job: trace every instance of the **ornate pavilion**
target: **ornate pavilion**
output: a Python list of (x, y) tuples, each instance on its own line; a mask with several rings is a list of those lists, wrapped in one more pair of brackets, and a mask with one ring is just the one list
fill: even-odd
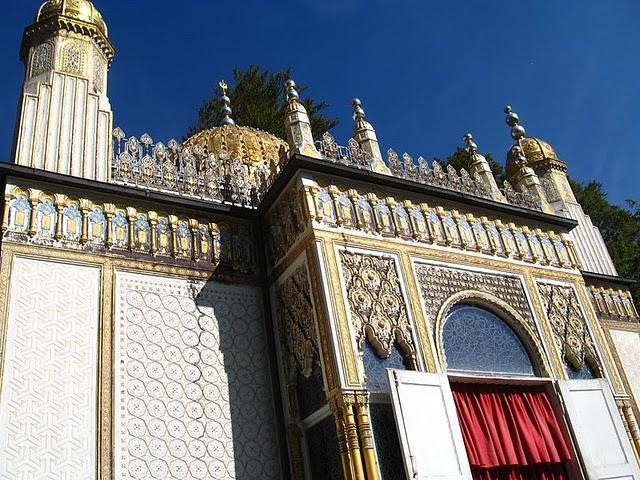
[(183, 141), (155, 142), (149, 135), (129, 136), (115, 126), (107, 89), (114, 51), (104, 19), (88, 0), (47, 0), (25, 30), (19, 54), (25, 66), (11, 161), (0, 164), (3, 194), (0, 294), (0, 477), (7, 480), (252, 479), (510, 479), (640, 479), (638, 463), (640, 448), (640, 322), (626, 279), (619, 277), (599, 232), (578, 203), (567, 180), (567, 165), (547, 142), (527, 135), (516, 112), (505, 109), (513, 143), (507, 150), (507, 182), (499, 186), (470, 134), (464, 138), (471, 165), (460, 171), (389, 149), (385, 157), (359, 100), (353, 100), (353, 137), (340, 146), (329, 133), (313, 132), (293, 81), (287, 82), (286, 140), (236, 122), (222, 81), (223, 123)]

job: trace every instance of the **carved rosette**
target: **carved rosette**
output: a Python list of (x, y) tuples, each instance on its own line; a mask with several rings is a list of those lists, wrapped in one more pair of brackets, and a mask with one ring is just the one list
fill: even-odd
[(551, 325), (556, 343), (564, 358), (574, 370), (579, 371), (587, 364), (600, 376), (602, 375), (602, 367), (598, 357), (574, 288), (568, 285), (561, 285), (537, 282), (538, 289), (540, 293), (547, 317)]
[(364, 254), (341, 251), (340, 254), (349, 305), (357, 342), (362, 350), (365, 339), (372, 345), (377, 355), (384, 358), (388, 357), (395, 343), (408, 355), (413, 355), (415, 351), (412, 335), (412, 329), (408, 316), (405, 298), (401, 290), (395, 259), (390, 257)]

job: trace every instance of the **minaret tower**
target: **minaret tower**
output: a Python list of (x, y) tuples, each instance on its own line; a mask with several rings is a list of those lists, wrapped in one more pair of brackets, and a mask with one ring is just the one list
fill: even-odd
[(98, 11), (89, 0), (48, 0), (40, 7), (32, 24), (25, 29), (19, 55), (26, 68), (17, 120), (12, 159), (16, 164), (89, 179), (104, 181), (108, 180), (111, 155), (112, 110), (107, 95), (107, 77), (109, 67), (114, 55), (114, 49), (108, 38), (107, 26)]

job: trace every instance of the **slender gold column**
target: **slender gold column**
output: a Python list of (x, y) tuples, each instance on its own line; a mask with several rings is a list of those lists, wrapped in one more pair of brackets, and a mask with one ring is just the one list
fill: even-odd
[(89, 222), (88, 216), (91, 205), (90, 201), (84, 199), (80, 199), (80, 208), (82, 216), (82, 231), (80, 241), (81, 244), (85, 244), (88, 240)]
[(171, 243), (172, 251), (172, 256), (176, 259), (178, 256), (178, 247), (177, 242), (178, 244), (177, 232), (178, 220), (177, 216), (173, 215), (169, 215), (168, 217), (171, 233), (172, 245)]
[(136, 244), (137, 240), (135, 237), (135, 223), (137, 219), (137, 212), (135, 208), (131, 207), (127, 207), (126, 211), (128, 222), (128, 231), (129, 249), (133, 252), (136, 248)]
[(361, 443), (367, 477), (368, 480), (380, 480), (379, 468), (374, 446), (368, 410), (368, 394), (365, 392), (356, 395), (356, 410), (358, 427), (358, 431)]
[(628, 397), (624, 396), (625, 397), (618, 397), (616, 401), (619, 411), (637, 461), (640, 463), (640, 432), (632, 410), (631, 403)]
[(54, 239), (58, 241), (62, 239), (63, 233), (63, 212), (67, 198), (65, 195), (57, 194), (53, 196), (56, 209), (56, 225)]
[(156, 233), (156, 227), (158, 220), (158, 216), (157, 212), (151, 211), (147, 213), (150, 226), (150, 236), (151, 252), (153, 256), (158, 252)]
[(338, 444), (342, 466), (343, 472), (344, 480), (355, 480), (355, 472), (351, 460), (351, 456), (347, 439), (345, 426), (341, 412), (334, 412)]
[(111, 248), (113, 245), (113, 217), (115, 213), (116, 208), (114, 204), (106, 203), (108, 204), (104, 204), (104, 209), (105, 215), (107, 219), (106, 232), (106, 244), (107, 248)]
[(1, 228), (3, 233), (7, 231), (9, 226), (9, 217), (11, 197), (7, 196), (6, 195), (3, 207), (2, 222), (2, 226)]
[(195, 219), (189, 219), (189, 227), (191, 231), (192, 261), (197, 262), (200, 257), (199, 247), (197, 240), (198, 235), (199, 231), (199, 222)]

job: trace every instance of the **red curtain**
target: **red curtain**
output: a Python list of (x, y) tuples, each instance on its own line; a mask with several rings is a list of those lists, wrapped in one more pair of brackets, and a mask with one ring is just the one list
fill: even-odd
[(452, 390), (465, 445), (474, 478), (478, 480), (566, 480), (564, 463), (571, 459), (571, 453), (547, 397), (543, 386), (493, 385), (466, 383), (452, 384)]

